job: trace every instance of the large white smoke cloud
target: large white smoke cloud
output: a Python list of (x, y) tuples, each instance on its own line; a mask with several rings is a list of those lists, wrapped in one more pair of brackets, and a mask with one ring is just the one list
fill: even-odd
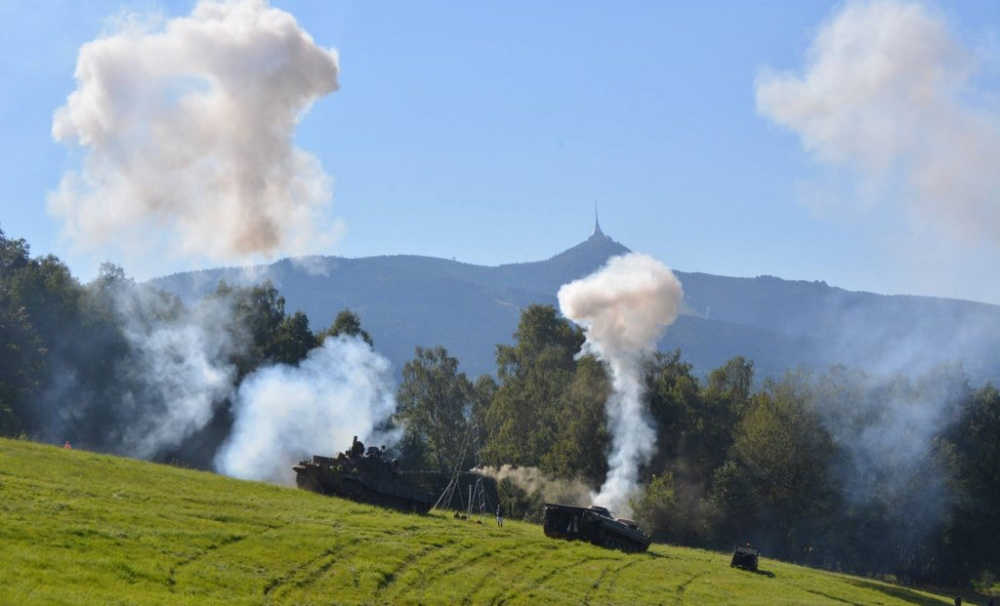
[(901, 205), (918, 233), (949, 237), (954, 241), (1000, 242), (1000, 146), (1000, 121), (995, 94), (976, 88), (977, 54), (964, 46), (943, 18), (921, 3), (903, 0), (850, 1), (820, 28), (808, 51), (807, 64), (801, 75), (764, 70), (756, 80), (756, 107), (762, 115), (796, 132), (806, 150), (825, 163), (845, 167), (860, 174), (866, 198)]
[(331, 201), (330, 180), (315, 157), (293, 146), (294, 128), (314, 101), (338, 88), (337, 52), (319, 47), (290, 14), (268, 6), (265, 0), (220, 1), (202, 0), (188, 17), (170, 19), (159, 27), (133, 17), (120, 19), (117, 30), (81, 47), (75, 74), (77, 88), (55, 115), (51, 132), (56, 140), (79, 145), (84, 151), (80, 170), (67, 172), (49, 199), (49, 212), (64, 222), (64, 232), (82, 250), (116, 251), (133, 259), (196, 258), (226, 261), (300, 253), (329, 244), (334, 233), (324, 215)]
[(664, 330), (677, 319), (683, 295), (682, 285), (669, 268), (649, 256), (632, 253), (610, 259), (607, 265), (590, 276), (563, 286), (558, 293), (560, 309), (565, 316), (583, 327), (586, 333), (584, 349), (606, 363), (612, 372), (613, 394), (606, 407), (612, 440), (608, 477), (593, 502), (624, 514), (629, 513), (628, 498), (637, 486), (639, 467), (648, 462), (655, 450), (655, 433), (645, 409), (641, 368), (642, 357), (652, 352)]
[[(126, 255), (131, 265), (159, 265), (165, 258), (247, 262), (280, 254), (299, 254), (327, 246), (334, 234), (324, 217), (331, 200), (330, 181), (315, 157), (293, 146), (294, 129), (314, 101), (338, 89), (337, 52), (319, 47), (290, 14), (269, 6), (266, 0), (201, 0), (187, 17), (144, 22), (131, 15), (118, 19), (114, 31), (80, 48), (75, 76), (78, 87), (54, 116), (52, 132), (54, 139), (79, 146), (83, 152), (80, 170), (67, 172), (49, 199), (50, 212), (63, 221), (66, 234), (81, 248)], [(273, 365), (260, 368), (235, 387), (236, 374), (230, 360), (249, 344), (229, 337), (233, 305), (227, 297), (210, 298), (188, 310), (145, 290), (127, 288), (116, 305), (133, 355), (121, 400), (112, 404), (124, 422), (117, 430), (124, 453), (150, 458), (179, 445), (212, 421), (227, 398), (233, 398), (234, 429), (214, 461), (220, 471), (238, 477), (288, 483), (296, 459), (349, 446), (351, 437), (395, 439), (376, 431), (395, 410), (389, 363), (362, 342), (330, 338), (296, 367)]]
[(246, 379), (240, 387), (234, 412), (236, 419), (232, 434), (216, 459), (216, 467), (223, 473), (236, 477), (289, 484), (294, 478), (292, 463), (315, 454), (334, 455), (337, 450), (348, 448), (354, 435), (390, 446), (398, 437), (377, 432), (396, 410), (390, 363), (358, 338), (326, 338), (323, 347), (314, 349), (297, 367), (278, 365), (265, 368)]

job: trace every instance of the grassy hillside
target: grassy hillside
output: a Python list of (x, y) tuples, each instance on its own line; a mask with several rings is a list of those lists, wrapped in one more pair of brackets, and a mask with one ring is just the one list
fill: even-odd
[(425, 516), (399, 514), (289, 488), (240, 481), (200, 472), (24, 442), (0, 440), (0, 604), (519, 604), (858, 604), (952, 604), (949, 599), (861, 579), (830, 574), (762, 559), (758, 575), (728, 567), (728, 554), (654, 545), (647, 554), (631, 555), (545, 538), (540, 527), (508, 521), (501, 530), (490, 520), (476, 523), (433, 514)]

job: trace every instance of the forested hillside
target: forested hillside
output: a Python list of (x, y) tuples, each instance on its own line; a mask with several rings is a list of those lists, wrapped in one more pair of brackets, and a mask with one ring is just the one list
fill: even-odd
[[(512, 338), (497, 341), (492, 371), (475, 376), (463, 371), (465, 360), (437, 341), (412, 351), (396, 375), (379, 353), (385, 334), (371, 330), (363, 313), (342, 308), (328, 324), (289, 310), (282, 290), (273, 284), (210, 286), (203, 297), (187, 300), (129, 279), (119, 267), (106, 266), (93, 284), (80, 284), (56, 257), (32, 258), (26, 241), (0, 237), (0, 434), (148, 459), (177, 462), (240, 476), (281, 482), (299, 456), (342, 450), (345, 431), (385, 442), (408, 469), (493, 468), (506, 509), (514, 518), (537, 519), (541, 501), (572, 484), (584, 498), (607, 474), (610, 442), (605, 405), (611, 390), (608, 372), (593, 356), (579, 354), (585, 335), (549, 305), (528, 302), (509, 307), (516, 318)], [(803, 368), (763, 378), (751, 356), (735, 356), (704, 373), (696, 372), (683, 349), (657, 353), (646, 360), (643, 373), (644, 405), (655, 430), (653, 456), (639, 471), (641, 487), (630, 500), (635, 518), (659, 541), (723, 549), (749, 540), (773, 557), (825, 568), (912, 582), (994, 589), (1000, 554), (994, 535), (1000, 517), (1000, 394), (992, 384), (973, 378), (961, 364), (911, 365), (906, 373), (843, 365)], [(383, 296), (405, 299), (421, 280), (388, 262), (382, 274), (395, 290)], [(539, 480), (530, 485), (503, 466), (514, 466)], [(414, 268), (436, 263), (452, 269), (448, 262), (416, 259)], [(460, 325), (453, 334), (475, 333), (475, 327)], [(954, 309), (991, 310), (972, 304)], [(475, 448), (461, 447), (474, 435)]]

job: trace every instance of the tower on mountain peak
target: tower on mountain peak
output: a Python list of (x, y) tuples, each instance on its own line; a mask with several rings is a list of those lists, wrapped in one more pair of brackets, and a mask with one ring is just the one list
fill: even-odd
[(593, 233), (591, 237), (606, 237), (601, 228), (599, 223), (599, 219), (597, 205), (595, 201), (595, 227)]

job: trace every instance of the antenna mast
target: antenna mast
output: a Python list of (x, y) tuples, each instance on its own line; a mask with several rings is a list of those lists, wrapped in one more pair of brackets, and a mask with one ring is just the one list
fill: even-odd
[(450, 508), (457, 491), (459, 500), (458, 511), (465, 511), (468, 519), (477, 512), (485, 516), (491, 511), (490, 499), (486, 493), (482, 473), (475, 473), (476, 479), (474, 484), (468, 486), (468, 500), (463, 499), (460, 478), (463, 472), (461, 466), (471, 445), (475, 453), (477, 469), (481, 467), (481, 461), (480, 457), (481, 447), (479, 441), (478, 425), (473, 423), (469, 428), (464, 439), (460, 456), (457, 460), (449, 483), (431, 510), (432, 511), (442, 508)]
[(596, 200), (595, 201), (594, 207), (595, 213), (595, 225), (592, 237), (605, 236), (600, 227), (599, 221), (598, 208), (598, 204)]

